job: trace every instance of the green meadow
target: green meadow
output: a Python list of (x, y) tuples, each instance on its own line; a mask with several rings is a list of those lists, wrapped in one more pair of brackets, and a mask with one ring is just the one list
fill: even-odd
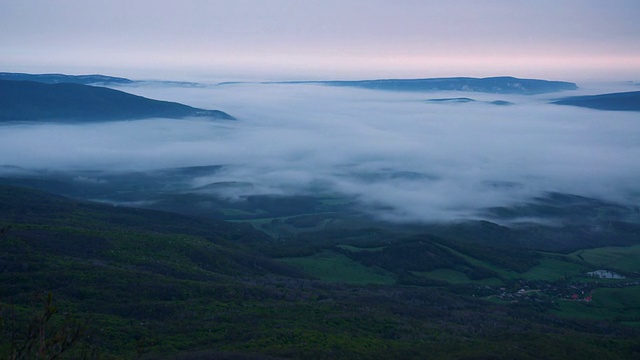
[(621, 288), (596, 288), (592, 294), (592, 301), (588, 302), (564, 301), (558, 302), (557, 308), (552, 312), (560, 316), (570, 318), (579, 318), (597, 320), (613, 320), (617, 322), (636, 327), (640, 327), (640, 286), (633, 286)]
[(625, 272), (640, 272), (640, 245), (633, 245), (635, 246), (621, 247), (615, 247), (611, 246), (577, 251), (571, 254), (571, 256), (584, 261), (595, 266), (607, 269), (613, 269)]
[(379, 268), (365, 266), (353, 260), (342, 254), (331, 251), (324, 251), (311, 256), (284, 258), (279, 260), (289, 265), (293, 265), (298, 267), (308, 274), (323, 281), (336, 282), (340, 282), (352, 284), (395, 284), (395, 279), (391, 273)]

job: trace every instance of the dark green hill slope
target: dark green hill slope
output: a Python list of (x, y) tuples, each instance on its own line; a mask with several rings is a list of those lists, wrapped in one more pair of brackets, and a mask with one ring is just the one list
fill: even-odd
[[(568, 357), (608, 359), (634, 359), (640, 346), (637, 330), (607, 323), (567, 320), (523, 306), (494, 304), (434, 287), (412, 286), (353, 286), (312, 281), (286, 266), (253, 253), (241, 243), (271, 240), (248, 227), (230, 223), (199, 220), (153, 211), (131, 209), (80, 202), (34, 190), (11, 186), (0, 186), (0, 297), (0, 358), (10, 358), (12, 339), (25, 339), (30, 318), (43, 307), (36, 299), (50, 292), (61, 313), (53, 317), (49, 328), (39, 334), (52, 339), (57, 327), (71, 323), (62, 313), (86, 321), (83, 339), (61, 358), (76, 359), (97, 351), (102, 359), (145, 358), (206, 358), (257, 359), (271, 357), (303, 359), (314, 358), (350, 359), (395, 358), (399, 359), (530, 358), (563, 359)], [(424, 239), (391, 248), (384, 257), (370, 260), (390, 264), (407, 252), (432, 253), (439, 250)]]
[(559, 105), (569, 105), (601, 110), (624, 111), (640, 111), (640, 91), (634, 91), (632, 92), (610, 93), (606, 94), (586, 96), (567, 97), (551, 102)]
[(234, 119), (229, 115), (219, 110), (204, 110), (177, 103), (154, 100), (112, 89), (79, 84), (65, 83), (46, 84), (41, 82), (0, 80), (0, 121), (31, 121), (35, 120), (44, 121), (58, 120), (69, 121), (96, 121), (136, 119), (157, 117), (168, 118), (203, 117), (222, 119)]
[[(139, 267), (152, 271), (190, 278), (204, 276), (209, 272), (219, 274), (248, 274), (269, 273), (283, 271), (282, 266), (250, 252), (238, 245), (245, 241), (270, 241), (267, 236), (248, 225), (211, 220), (206, 221), (157, 211), (116, 207), (75, 201), (64, 197), (14, 186), (0, 186), (0, 224), (10, 228), (8, 237), (18, 239), (14, 250), (32, 255), (36, 254), (77, 258), (87, 261), (94, 261)], [(162, 260), (150, 256), (148, 252), (164, 253), (166, 257)], [(18, 265), (5, 257), (1, 263), (12, 268)]]

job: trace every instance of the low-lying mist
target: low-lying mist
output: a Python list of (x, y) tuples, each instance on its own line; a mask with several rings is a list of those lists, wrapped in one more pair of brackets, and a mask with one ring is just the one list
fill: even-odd
[[(253, 186), (217, 187), (218, 195), (239, 200), (250, 194), (285, 194), (331, 193), (350, 196), (381, 218), (405, 221), (443, 221), (477, 217), (487, 207), (512, 205), (551, 191), (590, 196), (617, 202), (630, 203), (640, 192), (640, 119), (637, 113), (599, 111), (548, 104), (547, 99), (571, 94), (530, 96), (471, 93), (401, 93), (312, 85), (238, 84), (197, 88), (154, 85), (121, 88), (136, 94), (158, 99), (176, 101), (202, 108), (223, 110), (236, 117), (238, 121), (180, 120), (154, 119), (83, 124), (7, 124), (0, 126), (0, 165), (18, 166), (24, 169), (99, 170), (108, 172), (133, 171), (208, 165), (224, 165), (221, 169), (194, 177), (186, 190), (221, 182), (249, 183)], [(472, 98), (478, 101), (462, 103), (431, 103), (423, 100), (462, 97)], [(510, 107), (489, 104), (496, 99), (511, 102)], [(5, 167), (4, 172), (17, 170)]]

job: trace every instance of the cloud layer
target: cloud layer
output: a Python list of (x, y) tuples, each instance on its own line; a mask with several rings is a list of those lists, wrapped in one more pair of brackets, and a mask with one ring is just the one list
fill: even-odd
[(308, 85), (277, 85), (237, 84), (204, 88), (185, 88), (153, 86), (129, 87), (127, 91), (155, 98), (183, 102), (196, 107), (221, 109), (237, 117), (237, 122), (222, 121), (153, 119), (81, 125), (61, 124), (9, 124), (0, 126), (0, 165), (15, 165), (27, 168), (66, 170), (93, 169), (112, 171), (142, 170), (205, 165), (226, 165), (221, 171), (192, 179), (192, 189), (216, 182), (250, 182), (256, 186), (237, 187), (225, 196), (239, 197), (253, 193), (296, 194), (323, 191), (351, 196), (383, 218), (416, 221), (450, 220), (473, 217), (483, 208), (517, 203), (548, 191), (559, 191), (630, 203), (639, 192), (640, 162), (640, 124), (636, 113), (595, 111), (547, 104), (544, 97), (506, 96), (487, 94), (462, 94), (483, 101), (506, 100), (516, 104), (512, 106), (497, 106), (486, 103), (441, 104), (427, 103), (424, 99), (454, 97), (461, 94), (441, 93), (398, 93)]

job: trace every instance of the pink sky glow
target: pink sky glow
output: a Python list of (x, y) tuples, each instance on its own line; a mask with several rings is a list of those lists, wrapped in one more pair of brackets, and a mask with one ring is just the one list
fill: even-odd
[(640, 48), (637, 40), (640, 36), (640, 2), (633, 0), (454, 0), (446, 1), (420, 0), (336, 0), (314, 1), (280, 0), (183, 0), (94, 1), (68, 0), (0, 1), (0, 71), (94, 73), (150, 78), (287, 79), (334, 79), (512, 75), (521, 77), (556, 78), (567, 80), (640, 80)]

